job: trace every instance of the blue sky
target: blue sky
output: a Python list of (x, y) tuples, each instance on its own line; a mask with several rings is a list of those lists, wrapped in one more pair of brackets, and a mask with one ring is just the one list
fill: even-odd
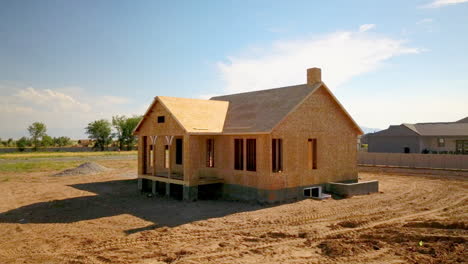
[(368, 1), (86, 1), (45, 1), (0, 0), (0, 138), (19, 137), (27, 134), (26, 127), (34, 121), (46, 122), (51, 136), (67, 135), (76, 138), (85, 137), (84, 128), (88, 122), (118, 114), (130, 115), (143, 113), (155, 95), (197, 98), (207, 98), (213, 95), (241, 92), (304, 83), (306, 67), (322, 67), (323, 79), (354, 118), (361, 126), (382, 128), (406, 122), (453, 121), (468, 116), (468, 0)]

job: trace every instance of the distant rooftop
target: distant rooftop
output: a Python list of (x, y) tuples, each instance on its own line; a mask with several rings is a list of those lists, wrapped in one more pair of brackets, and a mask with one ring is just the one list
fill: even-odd
[(455, 122), (435, 122), (427, 123), (405, 124), (401, 124), (411, 130), (422, 136), (468, 136), (468, 117)]

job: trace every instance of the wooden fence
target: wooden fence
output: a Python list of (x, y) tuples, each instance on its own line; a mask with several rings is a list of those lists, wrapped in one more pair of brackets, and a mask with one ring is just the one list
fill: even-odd
[(433, 154), (415, 154), (393, 153), (379, 153), (359, 152), (358, 157), (358, 164), (368, 166), (387, 166), (391, 167), (414, 168), (437, 169), (445, 169), (468, 170), (468, 155)]

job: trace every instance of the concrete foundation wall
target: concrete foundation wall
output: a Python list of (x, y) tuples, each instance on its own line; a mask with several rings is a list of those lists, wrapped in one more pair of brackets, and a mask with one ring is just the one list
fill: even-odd
[(366, 181), (368, 182), (348, 183), (330, 183), (326, 184), (326, 191), (329, 192), (342, 196), (347, 197), (357, 195), (362, 195), (366, 194), (375, 193), (379, 191), (378, 186), (378, 181)]
[(303, 189), (305, 188), (321, 186), (323, 188), (325, 188), (325, 184), (321, 184), (302, 186), (274, 190), (260, 189), (238, 185), (224, 184), (223, 187), (223, 199), (229, 200), (244, 201), (256, 201), (262, 203), (268, 203), (287, 202), (305, 199), (308, 198), (303, 196)]

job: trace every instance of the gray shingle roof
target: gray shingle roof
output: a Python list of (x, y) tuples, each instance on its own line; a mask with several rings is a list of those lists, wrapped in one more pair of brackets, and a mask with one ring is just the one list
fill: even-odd
[(449, 122), (445, 123), (425, 123), (407, 124), (403, 124), (403, 125), (422, 136), (468, 136), (468, 123)]
[(312, 85), (306, 85), (306, 84), (244, 93), (213, 97), (209, 100), (214, 100), (229, 101), (229, 105), (223, 131), (224, 133), (269, 132), (290, 112), (310, 94), (314, 90), (320, 87), (323, 83), (317, 83)]

